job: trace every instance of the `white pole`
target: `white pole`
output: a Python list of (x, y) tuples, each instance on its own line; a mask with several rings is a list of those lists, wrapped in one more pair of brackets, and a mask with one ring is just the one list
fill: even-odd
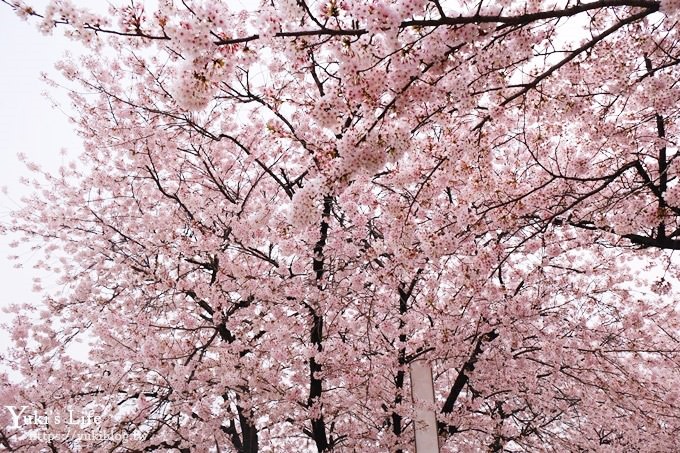
[(428, 362), (424, 360), (416, 360), (410, 363), (410, 374), (412, 398), (415, 406), (415, 433), (416, 453), (439, 453), (439, 445), (437, 433), (437, 428), (436, 415), (434, 409), (434, 395), (432, 371)]

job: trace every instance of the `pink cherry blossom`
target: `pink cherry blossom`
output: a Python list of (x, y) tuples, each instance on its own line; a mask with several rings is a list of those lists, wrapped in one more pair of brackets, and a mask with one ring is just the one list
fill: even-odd
[(113, 4), (106, 18), (64, 0), (51, 2), (42, 10), (25, 2), (3, 2), (47, 33), (63, 31), (90, 50), (83, 58), (65, 58), (58, 68), (71, 92), (75, 127), (83, 139), (84, 153), (52, 175), (24, 155), (31, 193), (0, 227), (20, 245), (35, 248), (35, 268), (56, 278), (58, 286), (36, 279), (41, 306), (13, 305), (7, 314), (12, 344), (2, 363), (13, 373), (2, 377), (1, 403), (49, 418), (76, 409), (101, 416), (98, 422), (72, 428), (62, 423), (15, 426), (10, 410), (3, 413), (0, 441), (8, 451), (111, 451), (414, 451), (415, 408), (408, 369), (415, 360), (426, 360), (432, 368), (435, 400), (422, 406), (436, 413), (440, 451), (676, 451), (678, 428), (678, 283), (680, 239), (680, 193), (677, 162), (680, 42), (675, 2), (611, 0), (584, 2), (461, 2), (445, 0), (263, 1), (257, 8), (219, 0)]

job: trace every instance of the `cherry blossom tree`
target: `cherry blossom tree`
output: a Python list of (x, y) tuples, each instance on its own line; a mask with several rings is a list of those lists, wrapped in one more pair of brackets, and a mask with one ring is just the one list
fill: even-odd
[[(4, 228), (44, 252), (36, 267), (60, 277), (61, 289), (45, 293), (43, 306), (14, 306), (13, 349), (3, 362), (23, 379), (3, 378), (1, 444), (9, 451), (357, 451), (413, 451), (415, 415), (408, 370), (413, 360), (425, 360), (432, 366), (440, 446), (443, 452), (506, 451), (677, 451), (680, 426), (680, 317), (675, 304), (680, 238), (680, 193), (677, 139), (680, 98), (680, 2), (673, 0), (514, 1), (418, 0), (266, 0), (252, 10), (229, 0), (134, 2), (113, 6), (107, 15), (93, 14), (67, 0), (52, 1), (43, 11), (17, 0), (1, 1), (46, 33), (65, 32), (89, 49), (81, 59), (64, 59), (59, 67), (69, 86), (84, 154), (52, 175), (31, 161), (33, 192)], [(68, 347), (79, 339), (88, 345), (88, 357), (73, 357)], [(81, 423), (64, 423), (76, 411)]]

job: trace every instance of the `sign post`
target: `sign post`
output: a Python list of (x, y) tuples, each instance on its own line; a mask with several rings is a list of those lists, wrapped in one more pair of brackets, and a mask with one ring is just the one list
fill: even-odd
[(434, 409), (434, 395), (432, 371), (431, 367), (427, 361), (423, 360), (415, 360), (410, 365), (410, 374), (412, 398), (415, 406), (415, 433), (416, 453), (439, 453), (439, 445), (437, 431), (436, 415)]

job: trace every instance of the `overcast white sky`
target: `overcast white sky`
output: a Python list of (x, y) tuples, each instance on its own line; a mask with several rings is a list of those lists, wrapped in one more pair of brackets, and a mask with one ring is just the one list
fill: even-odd
[[(56, 169), (61, 161), (60, 149), (65, 148), (75, 153), (79, 151), (79, 141), (65, 114), (52, 106), (52, 102), (42, 95), (48, 88), (40, 79), (41, 72), (55, 73), (54, 64), (67, 49), (74, 48), (74, 44), (56, 33), (52, 36), (45, 36), (39, 33), (33, 24), (21, 21), (5, 4), (0, 4), (0, 103), (0, 186), (6, 186), (8, 193), (0, 193), (0, 222), (7, 222), (9, 211), (17, 207), (21, 197), (27, 194), (26, 189), (18, 183), (20, 177), (29, 175), (17, 158), (17, 153), (22, 152), (46, 169)], [(17, 254), (17, 250), (8, 248), (9, 239), (0, 235), (0, 307), (16, 302), (35, 301), (39, 297), (32, 293), (33, 279), (36, 275), (32, 268), (33, 254), (19, 251), (24, 265), (23, 269), (14, 269), (14, 263), (6, 259), (9, 254)], [(0, 350), (4, 349), (8, 339), (5, 332), (0, 326)], [(50, 95), (58, 99), (65, 100), (64, 93), (50, 89)], [(0, 324), (8, 319), (7, 315), (0, 312)], [(43, 0), (36, 4), (45, 4)]]

